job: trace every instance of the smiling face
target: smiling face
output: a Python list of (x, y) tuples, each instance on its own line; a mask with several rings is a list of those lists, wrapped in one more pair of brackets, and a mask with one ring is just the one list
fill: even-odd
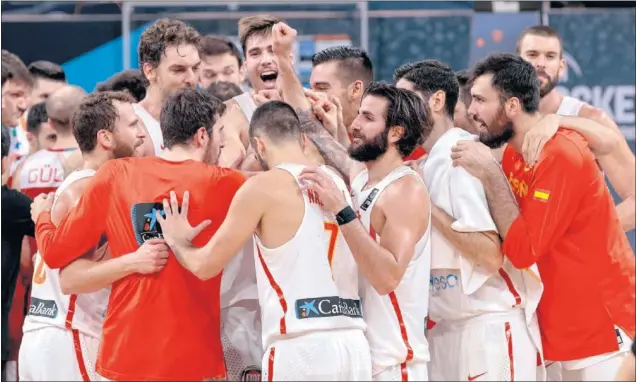
[(271, 33), (262, 33), (260, 34), (254, 34), (247, 38), (245, 45), (246, 50), (244, 63), (247, 76), (252, 86), (256, 91), (277, 89), (278, 65), (277, 56), (273, 53)]

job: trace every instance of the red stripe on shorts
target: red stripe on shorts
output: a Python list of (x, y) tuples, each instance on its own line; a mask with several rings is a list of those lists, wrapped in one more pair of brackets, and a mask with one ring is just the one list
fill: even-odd
[(515, 300), (515, 305), (513, 305), (513, 307), (517, 306), (521, 304), (521, 297), (517, 291), (516, 290), (509, 276), (503, 269), (504, 268), (500, 268), (499, 271), (500, 276), (502, 277), (508, 288)]
[(510, 323), (506, 321), (505, 326), (505, 332), (507, 343), (509, 360), (510, 364), (510, 382), (514, 382), (514, 365), (513, 346), (511, 330)]
[(274, 365), (275, 351), (275, 347), (270, 348), (270, 353), (268, 359), (268, 381), (274, 381), (274, 376), (273, 378), (274, 370)]

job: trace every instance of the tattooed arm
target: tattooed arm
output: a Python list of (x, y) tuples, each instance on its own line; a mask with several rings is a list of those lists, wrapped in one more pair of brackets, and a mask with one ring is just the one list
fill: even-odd
[(351, 159), (346, 149), (332, 137), (314, 117), (309, 113), (300, 109), (297, 110), (301, 124), (301, 130), (307, 137), (317, 148), (324, 159), (327, 165), (335, 168), (342, 174), (345, 181), (348, 185), (365, 168), (364, 164)]

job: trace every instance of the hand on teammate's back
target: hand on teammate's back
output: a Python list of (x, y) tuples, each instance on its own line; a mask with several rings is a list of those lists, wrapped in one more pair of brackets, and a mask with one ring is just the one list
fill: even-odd
[(300, 174), (299, 179), (301, 180), (303, 189), (309, 189), (317, 194), (322, 203), (324, 210), (336, 214), (343, 210), (348, 204), (344, 194), (337, 186), (333, 179), (326, 174), (323, 170), (317, 167), (305, 167)]
[(297, 31), (281, 21), (273, 26), (272, 32), (273, 42), (273, 50), (275, 54), (281, 57), (290, 57), (292, 53), (292, 47), (297, 35)]
[(128, 258), (132, 267), (137, 273), (144, 274), (149, 274), (161, 271), (166, 265), (169, 254), (167, 245), (164, 239), (156, 238), (145, 241), (133, 254), (131, 254)]
[(526, 163), (530, 166), (534, 166), (538, 160), (544, 146), (556, 133), (559, 127), (559, 117), (555, 114), (549, 114), (541, 118), (538, 123), (529, 130), (524, 137), (522, 149), (522, 154)]
[(165, 213), (165, 218), (157, 212), (157, 219), (162, 230), (163, 237), (170, 248), (174, 251), (184, 248), (190, 247), (193, 239), (206, 227), (212, 222), (209, 220), (205, 220), (197, 225), (196, 227), (192, 227), (188, 221), (189, 192), (185, 191), (183, 196), (181, 208), (179, 206), (175, 191), (170, 191), (170, 203), (164, 198), (163, 205)]
[(52, 208), (55, 193), (52, 192), (47, 194), (45, 193), (39, 195), (35, 198), (31, 204), (31, 217), (34, 223), (36, 222), (40, 214), (44, 212), (50, 212)]
[(489, 171), (495, 166), (499, 167), (498, 163), (493, 156), (490, 148), (480, 142), (471, 140), (462, 140), (451, 148), (451, 157), (454, 167), (462, 167), (469, 173), (480, 180), (484, 180)]

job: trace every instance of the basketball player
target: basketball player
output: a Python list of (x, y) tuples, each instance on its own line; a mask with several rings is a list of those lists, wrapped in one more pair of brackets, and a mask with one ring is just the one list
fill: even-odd
[(329, 164), (337, 168), (350, 179), (354, 203), (351, 207), (333, 182), (321, 169), (309, 168), (302, 171), (301, 178), (318, 196), (327, 211), (341, 215), (355, 214), (354, 207), (361, 217), (340, 227), (363, 276), (361, 292), (368, 329), (366, 333), (371, 349), (374, 380), (428, 380), (427, 365), (429, 353), (424, 331), (428, 308), (427, 280), (430, 276), (430, 204), (427, 190), (419, 175), (403, 164), (403, 160), (430, 132), (432, 125), (427, 109), (415, 93), (382, 83), (370, 85), (363, 96), (359, 114), (352, 124), (353, 141), (347, 152), (320, 127), (307, 126), (304, 131), (314, 142)]
[(469, 111), (484, 128), (479, 139), (492, 148), (508, 141), (502, 165), (503, 174), (485, 145), (472, 141), (462, 141), (452, 148), (454, 165), (462, 167), (482, 181), (493, 217), (503, 241), (502, 250), (515, 267), (524, 269), (536, 263), (544, 284), (544, 293), (537, 309), (548, 376), (552, 362), (558, 362), (563, 368), (562, 380), (608, 380), (613, 378), (633, 339), (635, 309), (634, 256), (618, 220), (611, 196), (597, 167), (594, 156), (581, 136), (571, 130), (561, 129), (545, 146), (536, 166), (532, 167), (526, 163), (520, 153), (525, 133), (543, 117), (538, 109), (540, 98), (540, 84), (533, 66), (518, 56), (508, 54), (494, 54), (479, 62), (473, 70), (472, 102)]
[(109, 91), (126, 91), (133, 96), (136, 102), (140, 102), (145, 98), (147, 85), (147, 80), (142, 72), (138, 69), (129, 69), (115, 74), (97, 85), (95, 89), (96, 92)]
[[(578, 99), (563, 95), (557, 91), (556, 86), (566, 67), (566, 63), (563, 57), (563, 44), (558, 32), (549, 26), (534, 26), (525, 30), (518, 39), (517, 52), (520, 56), (531, 63), (537, 72), (541, 87), (540, 91), (541, 101), (539, 107), (543, 114), (555, 113), (560, 115), (585, 117), (598, 122), (606, 128), (605, 134), (611, 131), (621, 135), (617, 145), (608, 154), (592, 146), (593, 152), (597, 158), (599, 165), (622, 200), (616, 207), (617, 213), (624, 231), (630, 231), (636, 227), (636, 161), (634, 155), (615, 122), (601, 109), (592, 106)], [(526, 145), (532, 149), (527, 155), (524, 151), (524, 156), (532, 162), (537, 161), (541, 151), (534, 148), (540, 147), (555, 134), (556, 130), (547, 131), (535, 131), (536, 135), (530, 134), (529, 141)]]
[(537, 355), (541, 348), (539, 329), (534, 315), (542, 290), (540, 279), (533, 279), (528, 272), (517, 269), (504, 259), (497, 230), (491, 216), (482, 183), (462, 168), (452, 166), (451, 149), (459, 140), (474, 139), (471, 134), (453, 126), (453, 116), (460, 93), (455, 74), (449, 67), (421, 66), (406, 73), (397, 83), (397, 87), (413, 90), (428, 104), (434, 122), (432, 132), (422, 146), (429, 154), (425, 162), (413, 167), (421, 171), (432, 200), (431, 268), (429, 316), (427, 337), (430, 346), (431, 358), (429, 374), (431, 380), (459, 380), (480, 378), (494, 380), (537, 380)]
[(233, 42), (223, 36), (207, 35), (201, 37), (201, 40), (199, 52), (201, 59), (199, 86), (204, 89), (217, 82), (228, 82), (240, 87), (244, 84), (244, 73), (243, 60), (240, 52)]
[(198, 83), (200, 62), (199, 50), (200, 35), (196, 30), (182, 21), (169, 19), (159, 19), (141, 34), (138, 50), (140, 68), (149, 83), (143, 100), (137, 104), (133, 105), (135, 111), (145, 126), (148, 139), (144, 146), (144, 156), (160, 155), (164, 148), (162, 133), (159, 123), (160, 112), (165, 98), (177, 90), (187, 88), (194, 89)]
[(469, 115), (467, 111), (471, 103), (471, 99), (469, 77), (467, 71), (463, 70), (455, 73), (459, 86), (459, 97), (454, 112), (454, 125), (472, 134), (478, 134), (479, 132), (475, 123)]
[(314, 54), (312, 58), (312, 68), (310, 80), (311, 89), (316, 92), (326, 93), (330, 97), (337, 97), (342, 107), (343, 120), (344, 128), (340, 127), (339, 132), (348, 133), (343, 137), (338, 137), (339, 142), (343, 142), (344, 137), (350, 143), (350, 133), (349, 129), (353, 121), (357, 116), (361, 98), (364, 91), (373, 80), (373, 67), (372, 62), (364, 50), (346, 46), (337, 46), (328, 48)]
[(33, 79), (27, 68), (19, 57), (5, 50), (2, 50), (2, 115), (1, 119), (2, 125), (10, 129), (11, 141), (9, 158), (10, 162), (20, 157), (28, 154), (29, 150), (25, 132), (17, 128), (28, 106), (28, 101), (33, 83)]
[(65, 176), (62, 164), (63, 159), (77, 149), (77, 144), (71, 128), (71, 119), (75, 111), (86, 95), (84, 89), (71, 85), (66, 85), (49, 96), (46, 102), (46, 111), (49, 122), (56, 131), (56, 142), (51, 148), (39, 151), (28, 157), (16, 170), (12, 187), (21, 191), (33, 198), (42, 193), (54, 192), (57, 187), (61, 184)]
[[(139, 249), (144, 243), (162, 237), (154, 212), (162, 210), (161, 201), (173, 190), (182, 193), (186, 190), (192, 191), (192, 219), (212, 218), (212, 223), (193, 244), (200, 245), (209, 239), (224, 219), (231, 200), (244, 181), (244, 175), (229, 169), (208, 165), (218, 159), (221, 137), (219, 117), (226, 105), (202, 92), (189, 88), (176, 91), (167, 97), (162, 108), (160, 124), (167, 149), (160, 157), (125, 158), (106, 161), (94, 175), (75, 208), (71, 209), (56, 228), (51, 222), (49, 201), (45, 196), (34, 201), (32, 216), (37, 219), (36, 234), (44, 261), (52, 269), (62, 268), (80, 257), (106, 234), (111, 257), (115, 259)], [(177, 263), (173, 256), (169, 256), (164, 270), (152, 275), (131, 274), (113, 284), (105, 319), (96, 370), (100, 376), (113, 380), (199, 380), (222, 379), (226, 377), (220, 334), (219, 311), (220, 277), (202, 282)]]
[[(300, 132), (300, 120), (290, 105), (279, 101), (271, 101), (255, 109), (250, 126), (250, 137), (265, 171), (249, 179), (234, 198), (226, 219), (208, 244), (198, 249), (192, 248), (185, 239), (194, 237), (204, 224), (195, 229), (189, 225), (187, 217), (187, 197), (185, 195), (181, 213), (177, 214), (178, 207), (175, 193), (171, 193), (171, 205), (164, 199), (165, 218), (158, 216), (166, 240), (182, 264), (200, 278), (207, 279), (216, 276), (253, 235), (257, 248), (256, 254), (258, 291), (263, 319), (263, 380), (370, 380), (371, 364), (368, 343), (364, 335), (365, 326), (358, 294), (358, 282), (355, 262), (337, 226), (355, 218), (355, 214), (343, 218), (323, 211), (321, 200), (311, 191), (303, 191), (299, 177), (302, 171), (313, 164), (303, 154), (304, 139)], [(346, 185), (333, 171), (326, 169), (341, 194), (347, 193)]]
[(66, 75), (63, 68), (54, 62), (40, 60), (29, 64), (28, 69), (34, 81), (29, 103), (31, 105), (46, 101), (49, 96), (59, 89), (67, 85)]
[[(147, 242), (131, 254), (102, 262), (93, 262), (104, 259), (105, 247), (89, 251), (84, 257), (70, 264), (62, 273), (76, 273), (74, 283), (64, 282), (58, 269), (49, 269), (40, 255), (36, 254), (29, 312), (24, 324), (24, 335), (20, 352), (19, 368), (20, 380), (31, 381), (54, 380), (98, 380), (94, 366), (97, 358), (103, 322), (108, 302), (110, 284), (130, 274), (137, 273), (151, 273), (161, 270), (167, 260), (168, 250), (161, 240)], [(85, 160), (83, 168), (68, 175), (55, 193), (54, 203), (51, 210), (51, 221), (56, 225), (77, 202), (97, 169), (109, 159), (131, 156), (135, 153), (134, 146), (143, 143), (143, 131), (131, 106), (133, 99), (127, 93), (105, 92), (88, 95), (79, 105), (73, 117), (73, 132)], [(78, 289), (71, 284), (79, 284), (82, 280), (96, 286), (84, 294), (75, 294)]]

